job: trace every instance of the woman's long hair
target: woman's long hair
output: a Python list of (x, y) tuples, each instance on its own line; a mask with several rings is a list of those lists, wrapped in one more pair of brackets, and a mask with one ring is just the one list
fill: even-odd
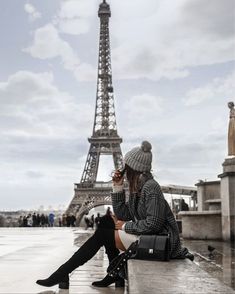
[(138, 192), (139, 184), (139, 178), (142, 172), (136, 171), (132, 169), (132, 168), (127, 165), (125, 165), (126, 176), (129, 183), (129, 187), (130, 193), (133, 193)]

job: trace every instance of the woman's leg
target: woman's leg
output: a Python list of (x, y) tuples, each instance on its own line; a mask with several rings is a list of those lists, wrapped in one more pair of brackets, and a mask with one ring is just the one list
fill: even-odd
[(92, 258), (97, 252), (101, 246), (105, 246), (106, 252), (110, 261), (119, 254), (119, 250), (115, 247), (115, 237), (114, 230), (110, 229), (105, 229), (101, 228), (96, 230), (94, 234), (77, 250), (69, 260), (57, 269), (48, 279), (42, 280), (38, 280), (37, 283), (43, 286), (49, 287), (55, 285), (59, 283), (68, 277), (68, 274), (78, 267), (82, 265)]

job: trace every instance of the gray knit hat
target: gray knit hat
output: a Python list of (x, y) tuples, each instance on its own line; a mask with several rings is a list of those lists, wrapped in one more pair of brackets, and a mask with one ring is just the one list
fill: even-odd
[(150, 143), (147, 141), (143, 141), (141, 145), (141, 147), (136, 147), (129, 151), (129, 153), (128, 151), (124, 157), (124, 163), (126, 164), (133, 169), (133, 170), (142, 172), (146, 172), (151, 170), (152, 157), (152, 153), (151, 151), (152, 147)]

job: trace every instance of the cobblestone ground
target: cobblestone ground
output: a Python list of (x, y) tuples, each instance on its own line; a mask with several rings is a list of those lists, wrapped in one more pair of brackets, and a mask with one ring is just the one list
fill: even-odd
[(70, 290), (58, 290), (57, 286), (49, 288), (41, 287), (35, 283), (36, 280), (46, 278), (77, 250), (78, 246), (86, 240), (92, 232), (79, 229), (63, 228), (0, 228), (0, 294), (52, 294), (57, 293), (61, 294), (78, 293), (118, 293), (125, 294), (127, 290), (121, 289), (115, 290), (114, 285), (107, 288), (95, 288), (91, 286), (92, 281), (102, 279), (106, 274), (106, 270), (108, 262), (103, 250), (100, 250), (94, 258), (86, 264), (74, 271), (71, 276), (71, 285)]

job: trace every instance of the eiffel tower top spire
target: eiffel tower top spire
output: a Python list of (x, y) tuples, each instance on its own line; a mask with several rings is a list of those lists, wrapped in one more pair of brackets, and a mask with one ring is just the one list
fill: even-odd
[(98, 15), (100, 19), (100, 30), (99, 47), (98, 70), (97, 83), (96, 106), (94, 122), (93, 131), (92, 137), (107, 136), (118, 136), (117, 133), (116, 119), (115, 115), (113, 90), (112, 79), (111, 59), (110, 48), (109, 25), (109, 19), (111, 16), (111, 12), (109, 4), (104, 0), (99, 6)]
[(102, 15), (107, 14), (110, 18), (111, 14), (110, 7), (108, 3), (107, 4), (106, 0), (103, 0), (103, 1), (99, 6), (98, 16), (100, 17)]

